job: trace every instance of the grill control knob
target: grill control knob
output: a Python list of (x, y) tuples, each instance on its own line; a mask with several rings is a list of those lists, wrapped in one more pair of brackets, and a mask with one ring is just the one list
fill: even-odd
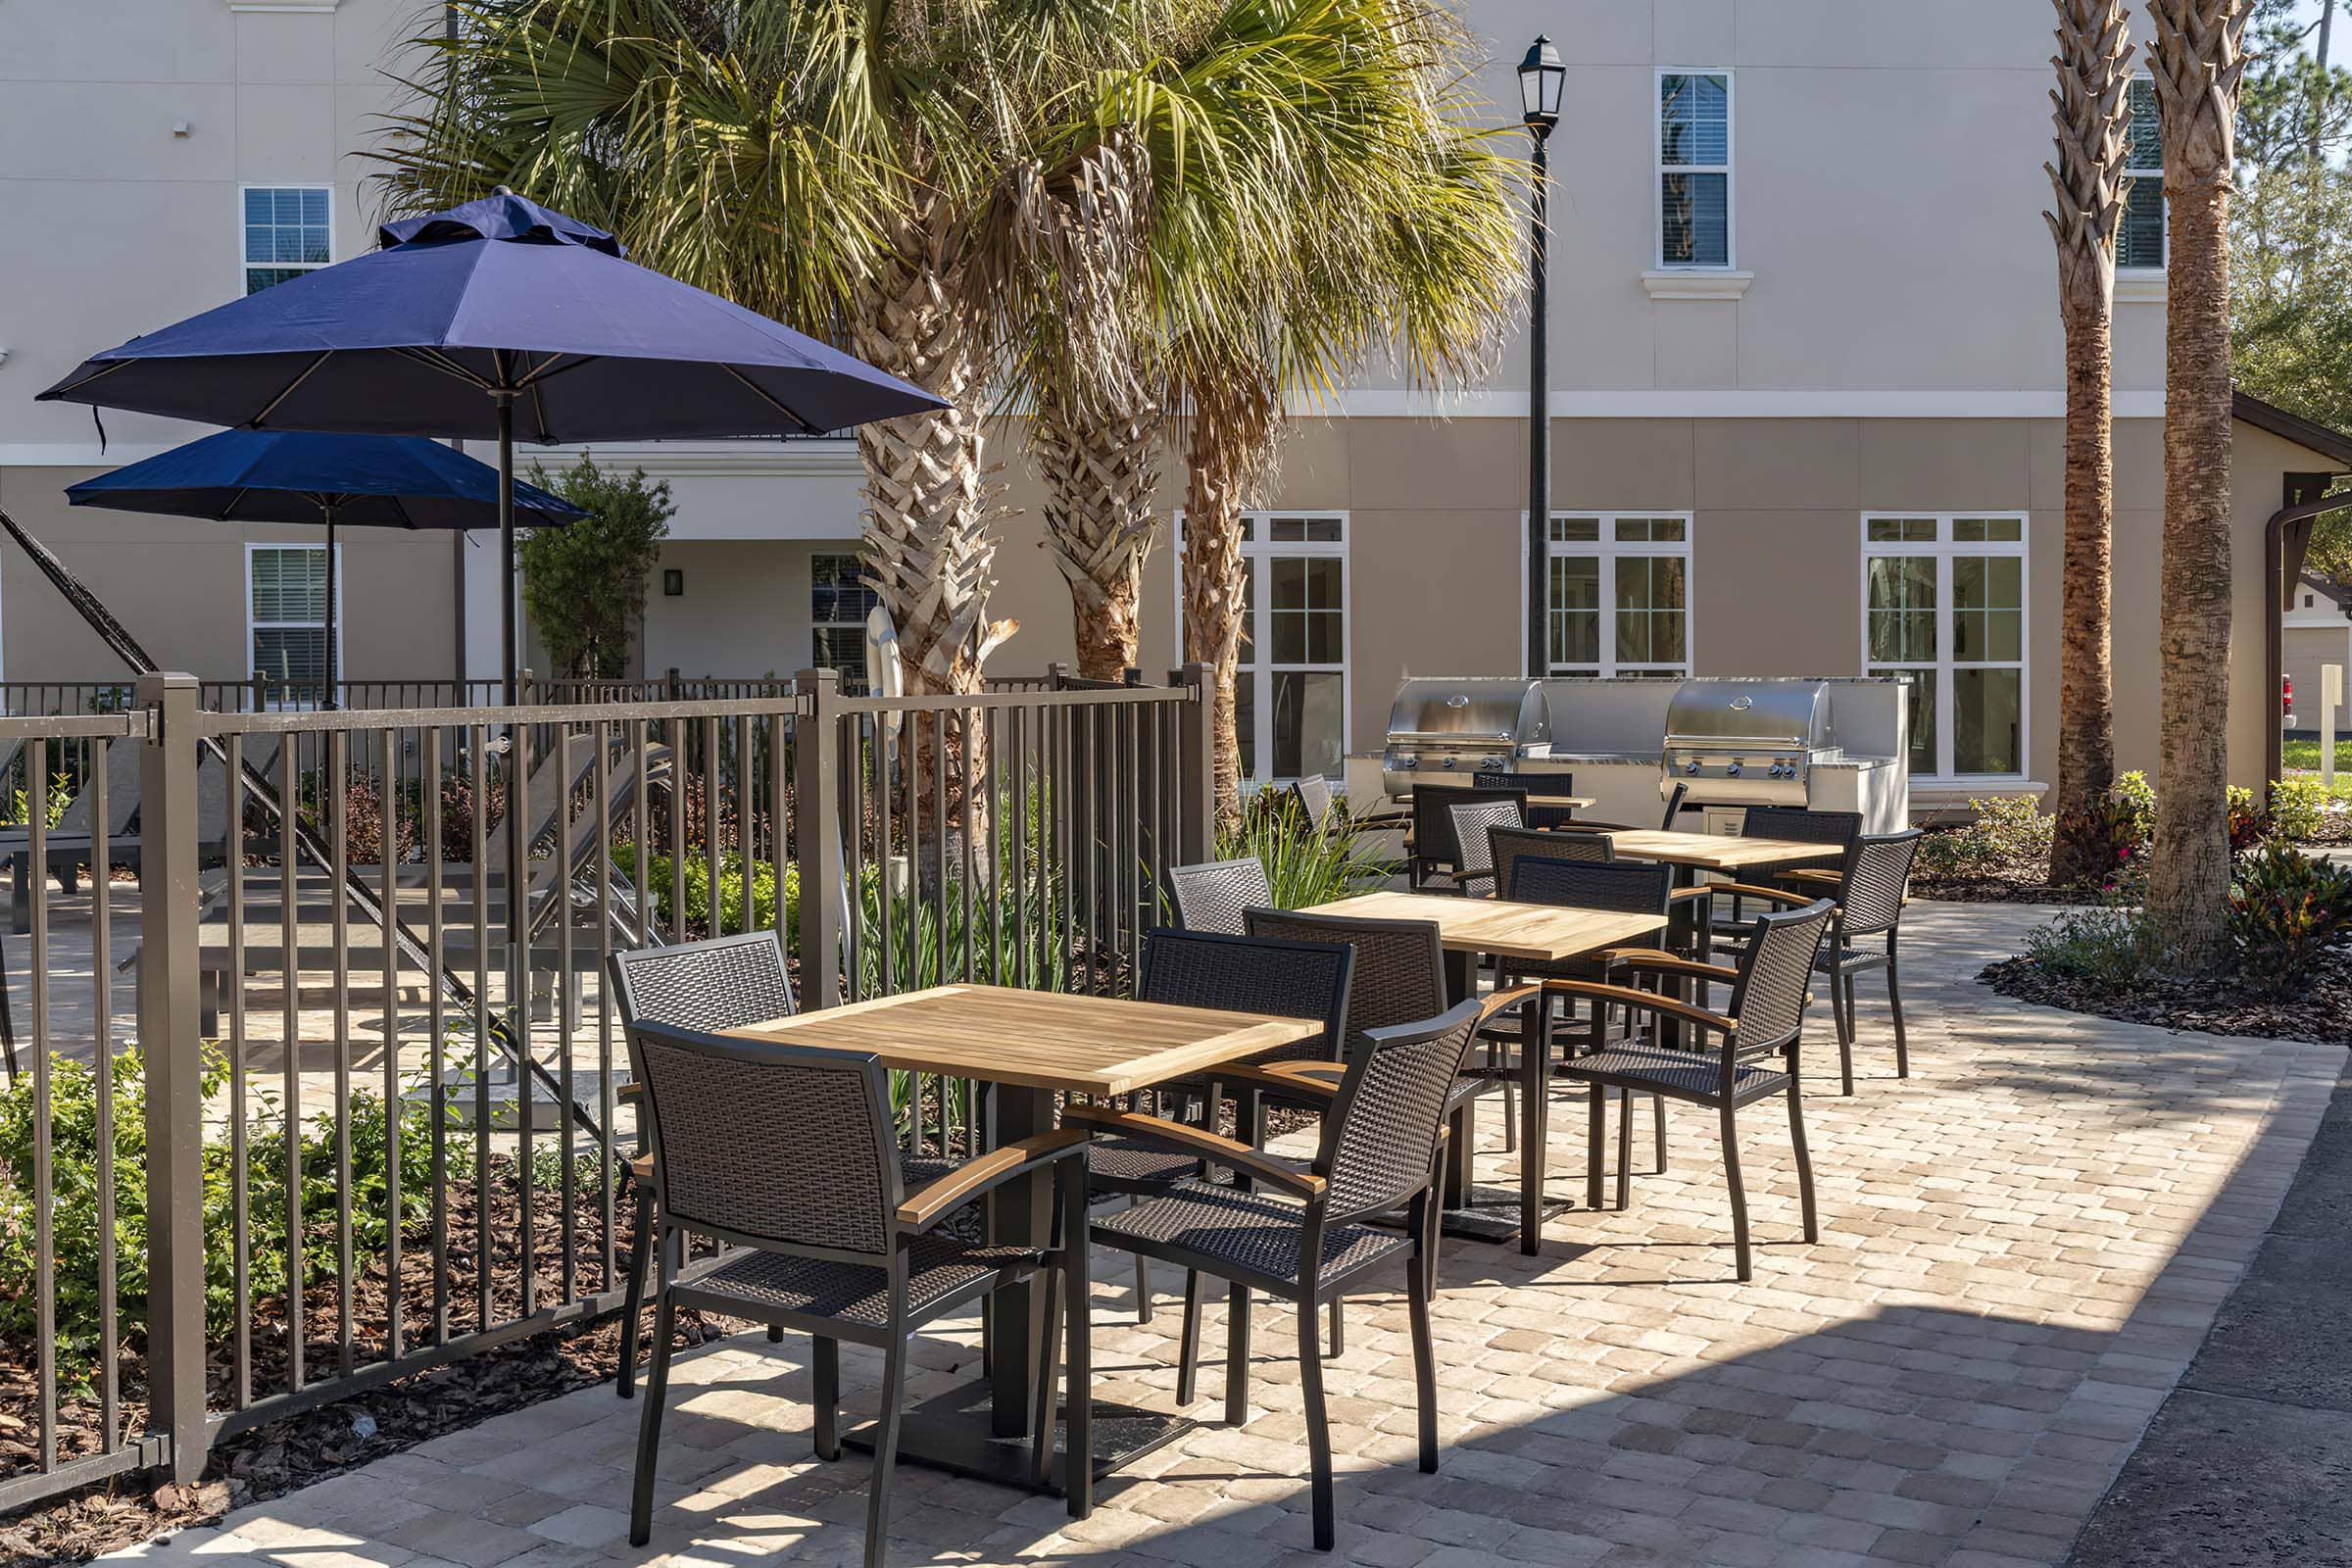
[(1449, 756), (1444, 759), (1442, 765), (1447, 769), (1451, 769), (1457, 766), (1457, 759)]
[(1690, 760), (1684, 765), (1684, 770), (1687, 774), (1695, 775), (1700, 771), (1700, 763), (1695, 760)]
[(1730, 777), (1737, 777), (1740, 775), (1742, 769), (1740, 761), (1735, 760), (1726, 765), (1726, 774)]

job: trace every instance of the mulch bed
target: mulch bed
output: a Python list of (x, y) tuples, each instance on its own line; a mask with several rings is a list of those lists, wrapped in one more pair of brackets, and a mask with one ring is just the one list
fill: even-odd
[[(0, 1524), (0, 1568), (79, 1561), (170, 1532), (215, 1523), (230, 1509), (275, 1496), (438, 1436), (613, 1377), (618, 1361), (618, 1324), (609, 1319), (595, 1325), (537, 1335), (239, 1434), (212, 1450), (202, 1484), (182, 1488), (129, 1475), (40, 1503)], [(0, 1341), (0, 1475), (30, 1470), (37, 1458), (37, 1406), (31, 1345)], [(487, 1185), (492, 1243), (489, 1274), (493, 1322), (520, 1313), (522, 1280), (518, 1200), (510, 1162), (499, 1160)], [(463, 1335), (473, 1321), (480, 1275), (470, 1238), (484, 1185), (468, 1181), (451, 1187), (450, 1331)], [(402, 1315), (410, 1348), (429, 1342), (434, 1294), (429, 1228), (412, 1224), (404, 1235)], [(379, 1253), (361, 1267), (353, 1286), (354, 1360), (361, 1367), (381, 1356), (388, 1303), (384, 1261)], [(288, 1349), (283, 1300), (255, 1301), (251, 1332), (252, 1381), (257, 1397), (286, 1387)], [(304, 1296), (306, 1370), (313, 1380), (333, 1375), (338, 1365), (339, 1293), (314, 1286)], [(563, 1238), (556, 1193), (541, 1191), (534, 1200), (533, 1270), (541, 1303), (562, 1300)], [(602, 1217), (594, 1192), (576, 1194), (578, 1289), (602, 1289)], [(58, 1450), (61, 1460), (101, 1450), (100, 1407), (93, 1398), (60, 1403)], [(122, 1430), (136, 1433), (145, 1423), (147, 1392), (142, 1358), (129, 1352), (122, 1357)], [(213, 1346), (206, 1372), (215, 1409), (231, 1403), (229, 1347)], [(680, 1314), (676, 1345), (688, 1348), (720, 1336), (722, 1325), (690, 1312)], [(625, 1253), (630, 1218), (622, 1207), (617, 1240)]]
[(1990, 963), (1979, 976), (1996, 992), (2029, 1003), (2175, 1030), (2352, 1045), (2352, 955), (2337, 953), (2324, 957), (2288, 995), (2267, 994), (2226, 981), (2175, 981), (2152, 977), (2127, 989), (2051, 971), (2025, 956)]

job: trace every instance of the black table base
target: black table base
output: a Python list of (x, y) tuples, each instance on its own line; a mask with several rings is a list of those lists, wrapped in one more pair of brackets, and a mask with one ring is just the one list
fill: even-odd
[[(901, 1416), (900, 1458), (1031, 1492), (1038, 1491), (1027, 1438), (997, 1435), (993, 1430), (991, 1394), (987, 1384), (975, 1383), (953, 1389), (908, 1406)], [(1189, 1417), (1100, 1400), (1093, 1407), (1094, 1474), (1097, 1482), (1187, 1434), (1200, 1424)], [(1057, 1409), (1055, 1450), (1047, 1491), (1057, 1495), (1065, 1489), (1066, 1425)], [(867, 1422), (844, 1434), (844, 1444), (866, 1454), (873, 1450), (875, 1423)]]
[[(1440, 1212), (1440, 1230), (1445, 1237), (1499, 1245), (1522, 1238), (1523, 1195), (1518, 1188), (1475, 1183), (1464, 1197)], [(1578, 1206), (1574, 1201), (1545, 1195), (1538, 1201), (1539, 1226)]]

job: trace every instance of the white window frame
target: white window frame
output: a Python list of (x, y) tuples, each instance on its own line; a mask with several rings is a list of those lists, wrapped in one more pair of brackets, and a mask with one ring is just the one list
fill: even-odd
[[(2128, 278), (2158, 278), (2165, 275), (2169, 262), (2169, 199), (2163, 193), (2164, 176), (2160, 152), (2158, 165), (2151, 166), (2127, 165), (2124, 173), (2132, 177), (2134, 184), (2144, 181), (2152, 182), (2158, 192), (2160, 258), (2153, 266), (2130, 266), (2119, 264), (2117, 271)], [(2131, 88), (2145, 84), (2152, 97), (2155, 91), (2152, 74), (2143, 72), (2132, 76), (2127, 88), (2127, 132), (2125, 142), (2125, 156), (2128, 161), (2131, 154), (2129, 132)], [(2119, 247), (2121, 220), (2119, 216)]]
[[(304, 271), (317, 270), (333, 264), (336, 253), (336, 220), (334, 187), (331, 183), (253, 181), (242, 183), (237, 187), (234, 234), (237, 269), (235, 298), (247, 297), (249, 291), (249, 271), (256, 269)], [(323, 191), (327, 198), (327, 261), (319, 263), (250, 263), (245, 256), (245, 205), (247, 194), (257, 190)]]
[[(1350, 513), (1344, 509), (1306, 508), (1272, 508), (1242, 513), (1250, 532), (1241, 549), (1250, 574), (1250, 645), (1255, 657), (1246, 667), (1256, 679), (1251, 752), (1260, 767), (1270, 767), (1273, 755), (1272, 676), (1279, 672), (1338, 672), (1342, 682), (1341, 763), (1354, 753), (1351, 658), (1354, 625)], [(1274, 662), (1269, 623), (1263, 617), (1271, 606), (1270, 562), (1275, 559), (1337, 558), (1341, 564), (1342, 659), (1337, 662)], [(1270, 524), (1278, 519), (1336, 520), (1340, 526), (1339, 541), (1272, 541)], [(1179, 509), (1173, 520), (1179, 542), (1175, 573), (1175, 624), (1183, 625), (1185, 555), (1182, 547), (1183, 514)], [(1246, 789), (1293, 782), (1290, 776), (1261, 773), (1243, 779)], [(1344, 776), (1334, 786), (1345, 787)]]
[[(1736, 76), (1730, 68), (1678, 66), (1656, 68), (1648, 107), (1652, 142), (1651, 207), (1653, 263), (1657, 270), (1713, 272), (1738, 270), (1738, 179), (1735, 172), (1738, 154)], [(1721, 76), (1726, 87), (1726, 157), (1721, 165), (1681, 164), (1669, 166), (1664, 161), (1662, 112), (1663, 80), (1670, 76)], [(1722, 263), (1671, 262), (1665, 257), (1663, 188), (1668, 173), (1721, 173), (1726, 181), (1726, 253)]]
[[(258, 620), (254, 613), (254, 557), (264, 551), (298, 551), (325, 554), (324, 543), (277, 542), (248, 542), (245, 551), (243, 598), (246, 628), (244, 636), (246, 677), (249, 703), (253, 680), (261, 673), (256, 667), (255, 633), (265, 629), (324, 629), (323, 621)], [(348, 621), (344, 612), (344, 591), (347, 578), (341, 541), (337, 541), (333, 565), (334, 632), (334, 665), (338, 682), (348, 680), (343, 648)], [(314, 705), (304, 700), (279, 700), (272, 707), (289, 710), (310, 710)]]
[[(1657, 679), (1676, 669), (1688, 679), (1695, 665), (1695, 622), (1690, 602), (1694, 587), (1695, 519), (1693, 513), (1669, 509), (1609, 511), (1567, 508), (1553, 510), (1545, 531), (1544, 642), (1547, 657), (1544, 677), (1553, 676), (1557, 670), (1548, 658), (1549, 641), (1551, 562), (1562, 557), (1594, 557), (1600, 559), (1602, 587), (1600, 611), (1598, 676), (1648, 675)], [(1615, 563), (1622, 558), (1678, 557), (1683, 560), (1685, 587), (1684, 625), (1685, 658), (1680, 662), (1620, 665), (1615, 655)], [(1683, 523), (1682, 541), (1618, 541), (1614, 534), (1619, 520), (1667, 520)], [(1574, 518), (1596, 518), (1600, 537), (1591, 542), (1553, 539), (1551, 524)]]
[[(1934, 668), (1936, 772), (1912, 775), (1912, 783), (2017, 782), (2032, 778), (2033, 759), (2032, 686), (2033, 681), (2031, 515), (2029, 512), (1996, 510), (1938, 513), (1913, 509), (1877, 509), (1863, 512), (1858, 527), (1859, 671), (1866, 675), (1874, 667)], [(1932, 558), (1936, 561), (1936, 660), (1887, 663), (1870, 659), (1869, 562), (1878, 557)], [(2019, 658), (2015, 661), (1959, 661), (1954, 660), (1952, 564), (1956, 557), (2015, 557), (2020, 561)], [(1956, 669), (2013, 668), (2019, 672), (2019, 755), (2017, 770), (2005, 773), (1964, 773), (1949, 771), (1955, 741), (1953, 676)], [(1931, 520), (1936, 525), (1935, 541), (1873, 541), (1868, 534), (1873, 521)], [(1954, 541), (1951, 531), (1956, 520), (2017, 522), (2020, 528), (2017, 541)]]
[[(860, 641), (861, 657), (867, 652), (862, 645), (866, 630), (866, 621), (863, 616), (856, 621), (818, 620), (814, 614), (815, 564), (821, 558), (841, 558), (857, 563), (860, 560), (854, 549), (813, 549), (809, 555), (809, 586), (811, 594), (809, 625), (810, 663), (814, 667), (835, 667), (821, 657), (817, 639), (817, 630), (855, 630)], [(864, 686), (853, 695), (871, 695), (874, 672), (869, 666), (864, 673)]]

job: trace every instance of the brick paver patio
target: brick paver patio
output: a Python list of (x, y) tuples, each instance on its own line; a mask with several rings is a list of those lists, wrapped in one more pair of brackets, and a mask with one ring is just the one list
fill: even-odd
[[(2341, 1048), (2183, 1035), (2022, 1007), (1973, 983), (1984, 960), (2011, 951), (2034, 910), (1920, 904), (1906, 948), (1914, 1078), (1897, 1082), (1882, 1004), (1866, 994), (1857, 1096), (1838, 1096), (1827, 1008), (1816, 1008), (1807, 1109), (1822, 1196), (1823, 1242), (1801, 1245), (1785, 1121), (1768, 1105), (1741, 1118), (1759, 1255), (1753, 1284), (1733, 1284), (1728, 1211), (1710, 1117), (1678, 1116), (1669, 1172), (1654, 1175), (1641, 1135), (1631, 1212), (1560, 1215), (1537, 1259), (1503, 1248), (1448, 1243), (1437, 1316), (1445, 1447), (1439, 1475), (1414, 1469), (1410, 1366), (1401, 1295), (1352, 1306), (1347, 1355), (1328, 1366), (1340, 1480), (1338, 1553), (1307, 1552), (1303, 1449), (1290, 1324), (1269, 1308), (1257, 1327), (1252, 1418), (1239, 1431), (1208, 1425), (1109, 1485), (1092, 1520), (1071, 1526), (1057, 1502), (902, 1466), (893, 1499), (893, 1563), (1105, 1562), (1256, 1568), (1283, 1561), (1458, 1568), (1485, 1563), (2017, 1567), (2059, 1563), (2244, 1267), (2304, 1154), (2344, 1056)], [(806, 1343), (747, 1334), (677, 1363), (653, 1544), (625, 1544), (626, 1474), (639, 1409), (597, 1388), (499, 1419), (125, 1556), (161, 1561), (337, 1568), (858, 1560), (866, 1465), (809, 1457)], [(1126, 1271), (1104, 1258), (1096, 1291), (1098, 1389), (1108, 1397), (1172, 1406), (1177, 1311), (1136, 1327)], [(928, 1340), (914, 1396), (969, 1375), (976, 1335)], [(1583, 1117), (1555, 1113), (1550, 1167), (1562, 1192), (1581, 1192)], [(879, 1362), (854, 1348), (843, 1356), (847, 1402), (866, 1397)], [(1210, 1364), (1197, 1415), (1214, 1421), (1223, 1380)], [(1203, 1356), (1221, 1356), (1222, 1306), (1208, 1316)]]

